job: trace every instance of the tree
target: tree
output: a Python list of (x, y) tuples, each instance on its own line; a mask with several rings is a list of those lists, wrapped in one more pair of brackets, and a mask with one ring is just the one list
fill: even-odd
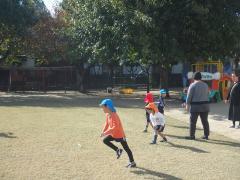
[[(161, 71), (166, 74), (160, 77), (168, 77), (167, 73), (170, 69), (172, 65), (181, 60), (185, 60), (191, 62), (197, 59), (220, 58), (227, 56), (232, 56), (237, 53), (236, 46), (239, 41), (239, 10), (240, 4), (238, 0), (227, 1), (223, 0), (216, 1), (216, 0), (203, 1), (197, 0), (173, 0), (169, 1), (163, 0), (136, 0), (132, 1), (110, 0), (92, 0), (88, 1), (84, 0), (63, 0), (62, 7), (65, 13), (66, 21), (70, 26), (66, 29), (66, 33), (71, 40), (72, 44), (72, 52), (74, 63), (82, 67), (85, 63), (92, 64), (99, 62), (108, 64), (113, 75), (113, 67), (120, 64), (139, 64), (148, 71), (151, 65), (159, 65)], [(166, 78), (161, 78), (161, 84), (163, 88), (167, 88)]]
[[(62, 2), (62, 7), (66, 14), (66, 21), (71, 25), (66, 30), (67, 35), (72, 42), (72, 47), (74, 50), (72, 51), (73, 59), (73, 64), (77, 65), (80, 70), (84, 72), (83, 68), (84, 64), (93, 64), (97, 62), (104, 63), (108, 65), (110, 69), (110, 77), (113, 78), (114, 68), (115, 66), (119, 65), (120, 60), (124, 59), (127, 55), (128, 47), (128, 25), (131, 20), (126, 18), (126, 12), (123, 5), (122, 1), (112, 1), (108, 0), (98, 1), (70, 0), (66, 0)], [(83, 72), (81, 75), (84, 76)]]
[(29, 29), (27, 37), (27, 43), (29, 46), (29, 53), (31, 53), (33, 57), (34, 56), (37, 61), (36, 62), (40, 65), (50, 66), (57, 65), (67, 65), (71, 64), (68, 60), (68, 48), (69, 42), (65, 35), (63, 31), (67, 26), (67, 25), (64, 20), (63, 21), (64, 16), (63, 12), (58, 11), (60, 12), (56, 12), (56, 16), (55, 17), (47, 16), (41, 18), (34, 26)]
[[(239, 19), (240, 9), (240, 2), (236, 0), (229, 1), (223, 0), (217, 1), (213, 0), (209, 1), (190, 0), (177, 1), (179, 0), (165, 1), (155, 1), (147, 0), (145, 1), (132, 1), (132, 6), (135, 7), (147, 17), (151, 20), (151, 26), (144, 30), (145, 33), (151, 31), (145, 35), (150, 34), (150, 38), (146, 38), (151, 40), (151, 45), (147, 44), (150, 50), (149, 52), (153, 53), (157, 58), (157, 63), (159, 63), (161, 68), (166, 72), (170, 69), (171, 65), (180, 60), (185, 60), (191, 63), (197, 60), (218, 59), (222, 59), (227, 56), (236, 56), (238, 50), (240, 23)], [(152, 62), (151, 56), (149, 56), (146, 63)], [(167, 80), (161, 78), (161, 82), (167, 82)], [(160, 77), (167, 77), (165, 74)], [(146, 48), (141, 47), (142, 51)], [(143, 45), (146, 47), (146, 41)], [(145, 41), (140, 40), (140, 43)], [(149, 54), (145, 52), (144, 55)]]
[(47, 14), (47, 10), (42, 0), (1, 0), (0, 3), (0, 58), (1, 64), (9, 64), (20, 63), (16, 56), (21, 55), (26, 53), (24, 48), (26, 44), (25, 40), (25, 36), (28, 28), (35, 24), (42, 16)]

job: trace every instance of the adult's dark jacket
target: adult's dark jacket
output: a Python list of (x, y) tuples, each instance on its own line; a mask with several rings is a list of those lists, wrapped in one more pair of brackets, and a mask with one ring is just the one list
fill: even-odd
[(240, 82), (236, 82), (238, 83), (235, 83), (232, 87), (229, 92), (229, 94), (227, 98), (230, 102), (229, 112), (228, 119), (234, 121), (240, 121)]

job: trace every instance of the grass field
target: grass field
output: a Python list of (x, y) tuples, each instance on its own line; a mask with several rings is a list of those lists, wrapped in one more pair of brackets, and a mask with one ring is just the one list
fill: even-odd
[[(133, 169), (128, 169), (124, 167), (129, 162), (125, 151), (120, 160), (117, 160), (114, 152), (103, 144), (100, 135), (105, 118), (104, 114), (98, 106), (101, 98), (93, 96), (82, 96), (74, 95), (70, 96), (46, 95), (17, 95), (1, 97), (0, 114), (0, 180), (11, 179), (31, 180), (34, 179), (102, 179), (106, 180), (111, 179), (209, 179), (240, 179), (240, 143), (217, 134), (212, 133), (210, 141), (205, 141), (198, 139), (195, 141), (190, 141), (183, 139), (188, 133), (188, 125), (183, 122), (176, 119), (171, 119), (166, 116), (167, 125), (165, 131), (169, 139), (169, 143), (162, 143), (158, 141), (157, 145), (149, 145), (152, 138), (152, 132), (150, 128), (148, 133), (142, 133), (145, 121), (142, 99), (116, 98), (115, 102), (118, 112), (123, 124), (129, 145), (132, 150), (134, 157), (138, 167)], [(198, 129), (196, 137), (200, 137), (203, 132)]]

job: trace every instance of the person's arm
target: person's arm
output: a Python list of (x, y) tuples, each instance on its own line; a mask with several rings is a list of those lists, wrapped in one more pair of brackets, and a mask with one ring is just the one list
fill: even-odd
[(226, 99), (225, 101), (224, 99), (225, 103), (229, 102), (230, 98), (230, 93), (232, 89), (233, 86), (232, 85), (229, 89), (228, 94)]
[(161, 125), (165, 125), (165, 121), (164, 114), (163, 116), (161, 113), (160, 118)]
[(163, 97), (161, 95), (160, 100), (162, 102), (163, 108), (165, 105), (165, 101)]
[(108, 116), (107, 118), (108, 114), (106, 117), (106, 120), (104, 126), (102, 130), (101, 137), (104, 136), (104, 133), (107, 129), (109, 125), (108, 124)]
[(193, 94), (193, 87), (194, 86), (190, 85), (187, 93), (186, 102), (186, 109), (189, 110), (190, 103), (192, 102)]
[(104, 125), (104, 127), (102, 131), (102, 133), (105, 132), (108, 127), (107, 118), (106, 121)]
[(155, 124), (153, 116), (152, 118), (150, 113), (149, 115), (150, 123), (153, 128), (154, 128), (154, 124)]

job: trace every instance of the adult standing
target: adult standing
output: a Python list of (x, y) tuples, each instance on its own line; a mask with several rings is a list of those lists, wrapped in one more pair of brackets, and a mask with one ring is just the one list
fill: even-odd
[(200, 72), (196, 72), (193, 77), (194, 81), (189, 87), (187, 95), (186, 104), (186, 109), (190, 111), (190, 136), (186, 137), (186, 139), (194, 140), (195, 138), (196, 125), (198, 117), (199, 116), (200, 116), (204, 131), (204, 136), (202, 136), (202, 139), (204, 139), (208, 140), (209, 134), (209, 127), (208, 118), (209, 108), (209, 93), (208, 86), (205, 82), (201, 81), (202, 77)]
[(225, 102), (229, 101), (230, 102), (229, 111), (228, 119), (232, 121), (233, 123), (233, 125), (229, 127), (231, 128), (235, 128), (235, 123), (237, 121), (239, 121), (239, 125), (236, 128), (240, 128), (240, 70), (235, 70), (235, 71), (232, 75), (232, 79), (234, 83), (230, 90), (226, 101)]

